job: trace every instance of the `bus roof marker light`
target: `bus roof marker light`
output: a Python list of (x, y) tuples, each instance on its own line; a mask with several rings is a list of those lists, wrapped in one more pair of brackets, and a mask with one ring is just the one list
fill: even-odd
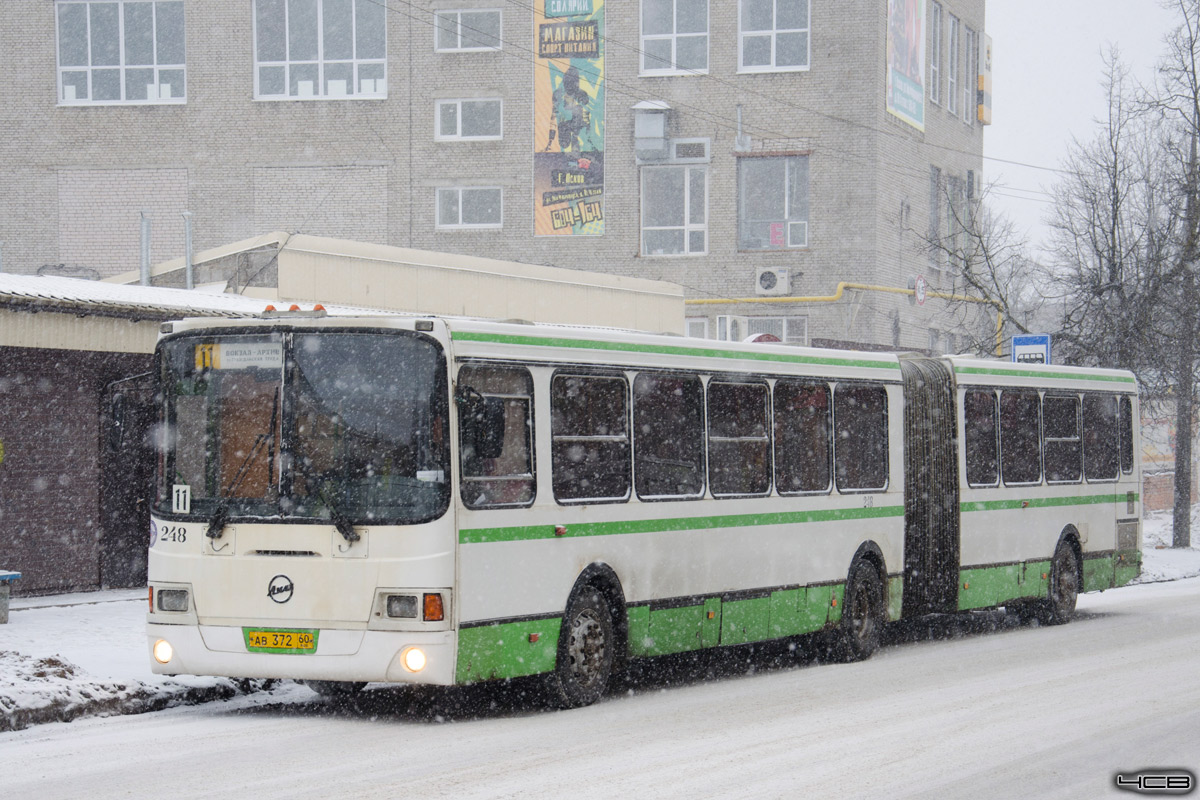
[(298, 304), (294, 303), (290, 305), (288, 310), (293, 312), (302, 310)]
[(415, 330), (425, 332), (431, 332), (434, 326), (432, 320), (417, 320), (415, 323)]

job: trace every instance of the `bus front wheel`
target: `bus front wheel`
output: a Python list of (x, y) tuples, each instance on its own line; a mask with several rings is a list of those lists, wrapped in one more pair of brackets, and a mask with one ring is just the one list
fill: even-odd
[(555, 669), (546, 676), (547, 693), (552, 704), (561, 708), (572, 708), (592, 704), (601, 697), (607, 686), (612, 671), (615, 652), (615, 636), (611, 610), (599, 592), (588, 585), (571, 597), (562, 624), (558, 643)]

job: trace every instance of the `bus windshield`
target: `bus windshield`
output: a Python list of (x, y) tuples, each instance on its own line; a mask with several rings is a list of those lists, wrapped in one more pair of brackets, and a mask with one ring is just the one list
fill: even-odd
[(438, 344), (422, 335), (402, 332), (365, 333), (333, 331), (185, 336), (165, 342), (160, 351), (163, 434), (160, 438), (156, 509), (159, 513), (207, 518), (219, 513), (232, 518), (347, 519), (357, 524), (409, 524), (433, 519), (445, 512), (449, 499), (448, 405), (444, 356)]

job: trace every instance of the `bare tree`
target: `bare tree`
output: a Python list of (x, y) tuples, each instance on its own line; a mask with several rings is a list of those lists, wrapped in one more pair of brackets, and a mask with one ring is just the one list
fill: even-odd
[(1068, 358), (1077, 362), (1133, 369), (1153, 396), (1173, 402), (1176, 414), (1174, 547), (1190, 546), (1191, 458), (1200, 332), (1200, 283), (1197, 279), (1197, 258), (1200, 253), (1200, 172), (1196, 145), (1200, 131), (1200, 0), (1174, 0), (1178, 23), (1166, 38), (1167, 49), (1155, 87), (1133, 87), (1116, 52), (1108, 53), (1104, 80), (1109, 109), (1093, 141), (1075, 142), (1055, 194), (1055, 252), (1064, 307), (1062, 333)]
[[(928, 233), (918, 237), (931, 260), (945, 271), (949, 284), (945, 291), (934, 294), (948, 300), (945, 313), (952, 318), (946, 327), (954, 327), (966, 338), (969, 349), (980, 354), (992, 354), (995, 348), (997, 314), (1005, 332), (1029, 333), (1045, 304), (1040, 267), (1030, 256), (1027, 245), (1008, 218), (993, 211), (986, 200), (990, 187), (978, 197), (967, 197), (959, 183), (942, 180), (937, 188), (941, 198)], [(941, 223), (941, 209), (945, 209), (945, 227)]]
[(1161, 67), (1157, 107), (1162, 113), (1174, 176), (1173, 189), (1182, 206), (1181, 229), (1176, 232), (1171, 279), (1175, 291), (1167, 292), (1172, 308), (1168, 332), (1174, 340), (1175, 363), (1171, 374), (1176, 406), (1175, 488), (1173, 547), (1190, 547), (1190, 526), (1193, 420), (1196, 407), (1196, 379), (1200, 317), (1200, 284), (1197, 279), (1197, 259), (1200, 254), (1200, 161), (1197, 156), (1200, 137), (1200, 0), (1174, 0), (1178, 26), (1167, 36), (1167, 54)]
[(1091, 142), (1073, 141), (1064, 168), (1065, 177), (1054, 189), (1055, 203), (1051, 218), (1053, 266), (1052, 293), (1062, 304), (1058, 351), (1067, 362), (1132, 369), (1146, 385), (1156, 385), (1163, 373), (1161, 358), (1156, 358), (1163, 332), (1154, 326), (1170, 262), (1176, 199), (1164, 170), (1164, 144), (1146, 103), (1134, 99), (1126, 70), (1114, 50), (1105, 55), (1106, 71), (1103, 82), (1108, 98), (1108, 116)]

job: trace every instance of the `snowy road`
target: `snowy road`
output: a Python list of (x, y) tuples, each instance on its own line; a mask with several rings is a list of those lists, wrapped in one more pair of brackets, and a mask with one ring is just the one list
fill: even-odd
[[(297, 687), (276, 704), (255, 705), (248, 699), (148, 714), (45, 725), (0, 736), (0, 783), (10, 796), (39, 798), (352, 797), (781, 797), (785, 796), (997, 798), (1131, 796), (1113, 788), (1113, 774), (1148, 767), (1200, 768), (1200, 579), (1131, 587), (1081, 598), (1078, 618), (1067, 627), (1013, 627), (992, 613), (936, 623), (935, 640), (893, 642), (865, 663), (846, 665), (797, 664), (780, 653), (724, 652), (689, 661), (652, 661), (597, 706), (568, 712), (525, 711), (514, 692), (470, 690), (413, 695), (389, 689), (370, 690), (352, 707), (333, 708)], [(910, 632), (906, 638), (928, 639), (929, 632)]]

